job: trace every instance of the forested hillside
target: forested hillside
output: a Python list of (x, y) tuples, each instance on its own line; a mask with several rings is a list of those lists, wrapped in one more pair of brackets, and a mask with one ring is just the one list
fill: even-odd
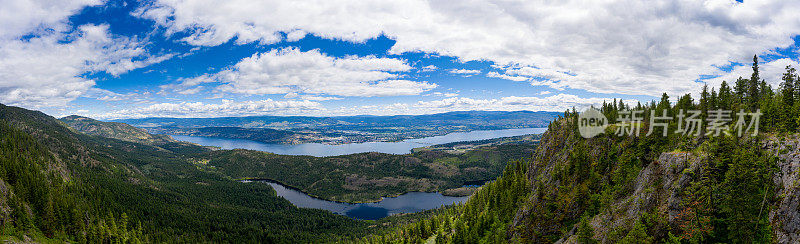
[(347, 241), (396, 225), (394, 219), (406, 220), (413, 217), (392, 218), (377, 225), (320, 210), (300, 209), (278, 196), (267, 184), (244, 184), (237, 181), (243, 178), (260, 178), (276, 180), (326, 198), (347, 201), (364, 201), (411, 191), (443, 191), (450, 194), (465, 194), (457, 191), (462, 183), (490, 179), (498, 175), (509, 159), (531, 156), (534, 145), (496, 145), (458, 154), (430, 151), (404, 155), (368, 153), (323, 158), (303, 156), (289, 156), (242, 150), (214, 150), (147, 134), (126, 124), (101, 122), (87, 118), (73, 116), (58, 120), (39, 112), (0, 105), (0, 202), (0, 232), (4, 240), (17, 241), (114, 242), (132, 243), (145, 242), (316, 242)]
[(244, 139), (267, 143), (283, 143), (290, 144), (294, 142), (301, 141), (305, 134), (292, 132), (283, 130), (279, 130), (264, 128), (221, 127), (208, 127), (188, 128), (166, 127), (159, 127), (155, 128), (150, 128), (149, 131), (154, 134), (165, 135), (185, 135), (190, 136), (213, 137), (235, 139)]
[[(800, 140), (796, 134), (800, 120), (800, 84), (793, 68), (787, 67), (780, 87), (774, 90), (759, 78), (757, 60), (755, 60), (751, 79), (740, 78), (731, 89), (726, 82), (718, 89), (703, 88), (697, 101), (687, 94), (671, 105), (666, 94), (657, 102), (632, 106), (616, 101), (602, 105), (600, 111), (612, 121), (605, 134), (589, 139), (582, 138), (578, 131), (578, 111), (569, 111), (550, 125), (532, 159), (523, 163), (524, 169), (507, 170), (496, 182), (480, 190), (465, 204), (404, 226), (388, 234), (367, 237), (362, 241), (420, 243), (426, 241), (441, 243), (500, 243), (504, 242), (565, 243), (793, 243), (800, 241), (800, 211), (795, 207), (800, 194), (796, 189), (800, 159)], [(705, 126), (697, 127), (700, 133), (683, 133), (677, 119), (668, 122), (666, 127), (651, 127), (650, 110), (677, 116), (681, 111), (698, 110), (703, 119), (711, 117), (714, 110), (734, 110), (733, 119), (717, 134)], [(739, 137), (736, 126), (736, 112), (761, 112), (759, 133), (753, 136), (754, 126)], [(617, 134), (619, 128), (624, 128), (624, 121), (616, 119), (631, 110), (642, 110), (641, 135)], [(518, 179), (521, 172), (525, 172), (527, 184), (515, 187), (508, 179)], [(668, 129), (667, 136), (662, 136), (662, 129)]]
[[(223, 175), (202, 171), (178, 153), (131, 142), (90, 136), (73, 132), (55, 119), (39, 112), (0, 105), (0, 204), (0, 222), (3, 239), (22, 241), (29, 239), (36, 241), (50, 240), (99, 243), (118, 242), (201, 242), (208, 241), (255, 242), (311, 242), (317, 240), (331, 241), (367, 232), (366, 223), (321, 210), (298, 209), (282, 198), (276, 197), (274, 191), (266, 184), (244, 184), (234, 181)], [(203, 149), (176, 148), (175, 151), (195, 151)]]
[(59, 119), (70, 127), (80, 132), (91, 135), (117, 139), (125, 141), (135, 142), (148, 145), (161, 145), (176, 142), (175, 140), (165, 135), (153, 135), (148, 133), (144, 130), (123, 123), (109, 122), (102, 122), (90, 118), (72, 115)]
[(462, 154), (428, 151), (399, 155), (380, 153), (363, 153), (329, 157), (296, 156), (282, 155), (250, 150), (222, 150), (190, 155), (192, 161), (200, 167), (210, 171), (217, 171), (237, 179), (263, 179), (276, 181), (301, 190), (311, 195), (330, 200), (349, 202), (379, 201), (382, 197), (393, 196), (412, 191), (439, 192), (449, 195), (470, 195), (475, 188), (461, 188), (463, 184), (469, 182), (480, 182), (496, 178), (502, 171), (508, 161), (530, 157), (536, 144), (531, 143), (524, 145), (502, 145), (478, 148)]

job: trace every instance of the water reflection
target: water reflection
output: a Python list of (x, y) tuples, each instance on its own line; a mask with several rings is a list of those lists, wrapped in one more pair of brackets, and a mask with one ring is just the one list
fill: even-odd
[(267, 181), (257, 181), (261, 183), (269, 184), (276, 191), (277, 195), (286, 199), (297, 207), (328, 210), (335, 213), (358, 219), (371, 220), (379, 219), (391, 215), (402, 213), (412, 213), (426, 210), (433, 209), (466, 201), (470, 197), (455, 197), (445, 196), (439, 193), (411, 192), (395, 197), (384, 198), (382, 201), (373, 203), (364, 203), (354, 204), (329, 201), (309, 196), (302, 192), (289, 188), (278, 183)]

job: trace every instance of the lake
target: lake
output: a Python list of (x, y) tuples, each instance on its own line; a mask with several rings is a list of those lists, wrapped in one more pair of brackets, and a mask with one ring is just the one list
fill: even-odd
[(327, 156), (334, 156), (368, 152), (377, 152), (393, 154), (403, 154), (410, 153), (412, 149), (422, 147), (439, 144), (464, 141), (472, 141), (523, 135), (544, 133), (547, 128), (522, 128), (520, 129), (488, 130), (482, 130), (467, 132), (457, 132), (439, 136), (435, 136), (415, 139), (411, 139), (395, 142), (372, 142), (331, 145), (319, 143), (287, 144), (275, 144), (258, 142), (249, 140), (191, 136), (172, 135), (173, 139), (199, 144), (205, 146), (212, 146), (219, 147), (223, 149), (246, 149), (262, 151), (286, 155), (306, 155), (322, 157)]
[[(304, 193), (277, 183), (269, 181), (256, 181), (252, 183), (261, 183), (268, 184), (276, 191), (277, 195), (286, 199), (297, 207), (327, 210), (342, 215), (357, 219), (370, 220), (378, 219), (392, 215), (402, 213), (411, 213), (438, 208), (442, 206), (451, 205), (465, 201), (470, 197), (457, 197), (445, 196), (439, 193), (411, 192), (394, 197), (388, 197), (379, 202), (369, 203), (359, 203), (355, 204), (329, 201), (313, 197)], [(249, 183), (252, 181), (244, 181), (243, 182)]]

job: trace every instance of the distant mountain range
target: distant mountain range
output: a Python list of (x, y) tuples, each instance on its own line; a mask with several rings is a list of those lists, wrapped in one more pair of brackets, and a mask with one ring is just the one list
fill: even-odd
[(545, 127), (562, 113), (554, 112), (510, 111), (463, 111), (424, 115), (365, 116), (312, 117), (308, 116), (266, 116), (203, 118), (151, 118), (114, 120), (120, 122), (146, 129), (149, 133), (230, 138), (231, 139), (246, 139), (270, 143), (282, 143), (286, 144), (316, 142), (333, 144), (375, 141), (392, 141), (433, 136), (466, 131)]
[(544, 127), (556, 117), (562, 113), (557, 112), (507, 111), (462, 111), (424, 115), (368, 116), (370, 115), (352, 116), (322, 117), (300, 116), (261, 116), (206, 118), (150, 118), (111, 120), (115, 122), (120, 122), (143, 128), (168, 126), (175, 127), (233, 127), (287, 129), (304, 128), (330, 127), (379, 126), (383, 127), (420, 125), (421, 126), (471, 126), (488, 128), (507, 127)]

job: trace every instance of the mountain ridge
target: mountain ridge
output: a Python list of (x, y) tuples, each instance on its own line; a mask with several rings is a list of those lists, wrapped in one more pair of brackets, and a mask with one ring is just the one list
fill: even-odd
[(10, 207), (0, 207), (0, 229), (4, 240), (44, 242), (119, 242), (130, 243), (153, 242), (216, 242), (225, 240), (283, 242), (310, 242), (321, 239), (331, 241), (350, 238), (366, 231), (365, 223), (321, 210), (299, 209), (280, 197), (267, 184), (243, 184), (218, 173), (204, 171), (182, 156), (186, 152), (194, 153), (208, 149), (191, 145), (162, 146), (164, 150), (154, 146), (79, 133), (57, 119), (43, 113), (0, 104), (0, 171), (0, 202), (8, 203)]
[(104, 122), (90, 118), (75, 115), (71, 115), (59, 119), (59, 121), (63, 122), (69, 126), (69, 127), (86, 134), (116, 139), (150, 145), (160, 145), (177, 141), (166, 135), (154, 135), (149, 133), (145, 130), (124, 123), (114, 122)]
[[(533, 111), (455, 111), (443, 113), (419, 115), (398, 115), (376, 116), (368, 115), (346, 116), (259, 116), (233, 117), (199, 118), (177, 118), (161, 117), (130, 119), (120, 119), (108, 120), (112, 122), (121, 122), (140, 127), (151, 127), (165, 125), (160, 123), (165, 123), (170, 122), (174, 126), (187, 126), (180, 124), (173, 124), (182, 121), (194, 121), (190, 124), (199, 124), (201, 120), (205, 126), (218, 126), (222, 125), (238, 127), (246, 127), (244, 126), (237, 126), (229, 123), (248, 121), (249, 122), (260, 120), (273, 121), (322, 121), (331, 120), (348, 121), (368, 119), (373, 120), (388, 119), (399, 119), (416, 120), (428, 118), (441, 118), (449, 116), (470, 116), (474, 117), (485, 116), (520, 115), (542, 115), (551, 119), (563, 113), (559, 112)], [(542, 127), (546, 126), (549, 120), (544, 121), (537, 121), (537, 126)], [(223, 124), (227, 119), (229, 124)]]

